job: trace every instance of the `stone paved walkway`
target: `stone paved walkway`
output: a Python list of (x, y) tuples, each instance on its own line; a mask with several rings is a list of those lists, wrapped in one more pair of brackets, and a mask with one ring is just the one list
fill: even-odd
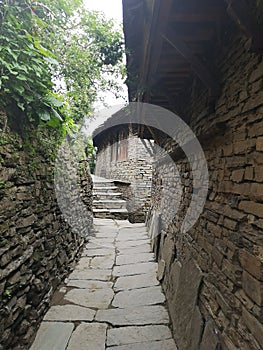
[(165, 299), (159, 283), (156, 278), (157, 265), (154, 261), (145, 227), (141, 224), (131, 224), (127, 221), (100, 220), (95, 218), (96, 231), (96, 237), (92, 237), (86, 247), (78, 264), (66, 282), (66, 286), (61, 288), (54, 304), (47, 313), (41, 325), (31, 350), (101, 350), (105, 349), (116, 350), (175, 350), (176, 347), (169, 328), (169, 319), (167, 311), (164, 306)]

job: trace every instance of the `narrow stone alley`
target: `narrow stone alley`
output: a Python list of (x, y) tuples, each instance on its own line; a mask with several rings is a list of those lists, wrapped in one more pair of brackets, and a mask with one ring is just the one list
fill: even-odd
[(175, 350), (176, 346), (171, 334), (169, 317), (165, 304), (165, 298), (157, 278), (157, 267), (144, 224), (132, 224), (124, 220), (95, 219), (96, 234), (88, 242), (77, 265), (64, 284), (54, 296), (52, 304), (41, 325), (31, 350), (100, 350), (104, 349), (119, 350)]

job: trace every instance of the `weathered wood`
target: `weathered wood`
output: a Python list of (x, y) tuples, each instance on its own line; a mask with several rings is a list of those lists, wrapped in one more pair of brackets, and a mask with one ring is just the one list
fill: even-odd
[(169, 21), (176, 22), (181, 22), (188, 23), (199, 22), (203, 23), (204, 22), (216, 22), (223, 14), (223, 12), (221, 11), (212, 11), (214, 12), (196, 13), (187, 13), (189, 12), (181, 13), (176, 13), (172, 15), (169, 19)]
[(146, 48), (144, 52), (143, 63), (141, 69), (142, 82), (146, 81), (148, 78), (150, 76), (156, 72), (162, 51), (163, 40), (161, 34), (166, 27), (170, 13), (171, 7), (172, 9), (173, 0), (167, 0), (164, 2), (161, 0), (154, 0), (153, 20), (151, 23), (151, 30), (150, 35), (146, 44)]
[(224, 0), (228, 4), (227, 11), (228, 13), (236, 23), (239, 27), (251, 41), (251, 50), (258, 52), (263, 52), (263, 26), (258, 23), (256, 18), (251, 12), (244, 0)]
[(204, 26), (191, 24), (186, 26), (177, 24), (174, 24), (167, 27), (168, 30), (164, 33), (168, 33), (172, 36), (175, 32), (181, 39), (182, 40), (186, 41), (197, 42), (210, 41), (215, 35), (216, 31), (216, 27), (213, 25), (202, 25)]
[(168, 34), (163, 34), (162, 36), (164, 40), (166, 40), (178, 52), (189, 62), (193, 70), (200, 79), (206, 86), (209, 90), (211, 96), (215, 97), (219, 95), (219, 86), (215, 77), (211, 74), (207, 68), (200, 60), (182, 40), (176, 35), (172, 36)]

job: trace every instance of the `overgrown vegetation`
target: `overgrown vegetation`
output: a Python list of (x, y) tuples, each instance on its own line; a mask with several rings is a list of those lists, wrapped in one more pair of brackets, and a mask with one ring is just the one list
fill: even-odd
[(43, 0), (39, 2), (31, 0), (0, 0), (0, 105), (2, 110), (14, 104), (25, 114), (30, 122), (37, 125), (44, 123), (49, 126), (58, 128), (65, 134), (74, 128), (75, 122), (92, 113), (92, 106), (98, 97), (98, 91), (110, 90), (119, 93), (116, 77), (124, 73), (122, 61), (123, 53), (123, 39), (120, 31), (116, 30), (113, 21), (106, 20), (102, 14), (87, 12), (81, 0)]

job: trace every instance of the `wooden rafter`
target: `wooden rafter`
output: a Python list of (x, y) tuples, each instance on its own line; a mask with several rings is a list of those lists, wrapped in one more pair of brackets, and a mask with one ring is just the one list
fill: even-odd
[(170, 44), (174, 49), (184, 57), (187, 61), (191, 65), (192, 69), (199, 78), (206, 86), (209, 90), (211, 97), (217, 97), (219, 94), (219, 86), (215, 78), (208, 69), (203, 63), (192, 51), (187, 45), (181, 38), (174, 34), (173, 35), (167, 34), (163, 34), (162, 36), (164, 40)]
[(224, 0), (228, 4), (227, 11), (228, 13), (233, 19), (245, 34), (251, 41), (251, 49), (258, 52), (263, 52), (263, 26), (258, 23), (256, 18), (253, 15), (244, 0)]
[(202, 22), (200, 23), (207, 22), (217, 22), (218, 19), (223, 15), (222, 11), (212, 11), (214, 12), (198, 13), (191, 13), (185, 12), (187, 13), (176, 13), (171, 15), (173, 16), (170, 16), (169, 21), (174, 21), (178, 23), (181, 22), (187, 23), (191, 23), (196, 22), (194, 23)]
[[(145, 81), (149, 82), (149, 80), (156, 72), (160, 58), (162, 50), (163, 40), (161, 34), (166, 28), (171, 9), (172, 8), (173, 0), (166, 0), (164, 3), (163, 0), (154, 0), (154, 10), (153, 18), (155, 18), (155, 22), (151, 22), (151, 28), (147, 28), (150, 30), (150, 34), (147, 39), (146, 46), (142, 62), (141, 71), (140, 76), (141, 74), (142, 84), (143, 85)], [(149, 90), (152, 87), (148, 86)]]

